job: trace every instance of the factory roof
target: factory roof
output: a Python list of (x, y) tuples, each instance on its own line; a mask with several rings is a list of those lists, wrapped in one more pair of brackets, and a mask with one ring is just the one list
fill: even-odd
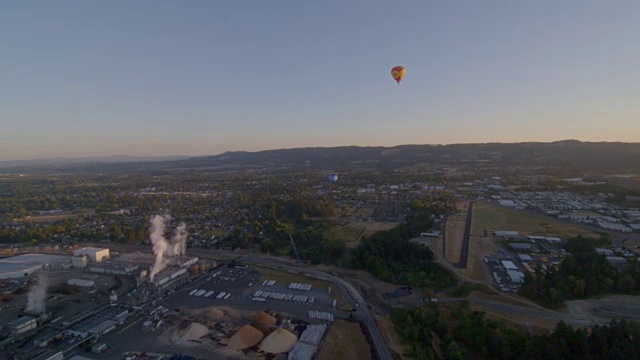
[(502, 265), (508, 270), (516, 270), (518, 269), (516, 265), (511, 261), (501, 261)]
[(5, 273), (6, 275), (14, 273), (26, 272), (36, 268), (40, 268), (47, 264), (59, 264), (71, 261), (69, 256), (38, 254), (28, 253), (0, 259), (0, 278), (3, 278)]
[(504, 231), (498, 230), (494, 232), (496, 236), (503, 237), (518, 237), (519, 235), (520, 234), (516, 231)]
[(9, 323), (8, 324), (9, 327), (15, 328), (19, 327), (24, 324), (33, 320), (34, 320), (34, 318), (30, 316), (23, 316)]

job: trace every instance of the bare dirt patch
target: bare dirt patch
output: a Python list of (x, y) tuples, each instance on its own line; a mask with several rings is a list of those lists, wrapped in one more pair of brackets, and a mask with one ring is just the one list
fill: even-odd
[(386, 343), (389, 347), (391, 351), (395, 353), (399, 359), (409, 359), (402, 355), (409, 352), (412, 350), (410, 346), (403, 344), (401, 339), (396, 332), (392, 321), (388, 315), (381, 317), (375, 316), (376, 323)]
[(464, 214), (460, 214), (452, 215), (447, 218), (445, 235), (446, 237), (445, 241), (446, 249), (446, 260), (452, 263), (458, 263), (460, 260), (460, 254), (462, 246), (465, 226), (467, 216), (465, 212)]
[(367, 360), (372, 359), (370, 349), (365, 337), (360, 328), (359, 324), (343, 320), (336, 320), (330, 328), (323, 346), (319, 353), (318, 360), (332, 360), (339, 359), (362, 360)]
[(391, 222), (354, 222), (349, 225), (357, 226), (361, 226), (365, 228), (364, 234), (362, 234), (365, 238), (369, 238), (374, 234), (381, 231), (386, 231), (391, 229), (399, 225), (399, 223)]
[(500, 248), (498, 244), (497, 245), (492, 237), (471, 236), (469, 244), (469, 260), (467, 265), (467, 269), (461, 270), (462, 273), (469, 278), (477, 281), (490, 282), (492, 279), (485, 266), (483, 259), (487, 256), (495, 252)]

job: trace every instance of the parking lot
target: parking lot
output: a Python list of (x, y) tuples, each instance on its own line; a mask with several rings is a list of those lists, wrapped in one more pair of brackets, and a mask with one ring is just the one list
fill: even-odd
[(524, 280), (524, 272), (519, 266), (515, 264), (511, 257), (504, 251), (499, 251), (498, 255), (485, 257), (484, 261), (490, 273), (503, 292), (515, 293), (520, 289)]
[(218, 306), (230, 306), (253, 311), (269, 309), (303, 319), (309, 319), (309, 311), (320, 311), (330, 313), (335, 315), (334, 300), (327, 288), (315, 288), (308, 284), (300, 283), (284, 283), (269, 278), (253, 267), (239, 268), (222, 267), (202, 276), (197, 280), (165, 299), (161, 304), (168, 308), (186, 307), (199, 308)]

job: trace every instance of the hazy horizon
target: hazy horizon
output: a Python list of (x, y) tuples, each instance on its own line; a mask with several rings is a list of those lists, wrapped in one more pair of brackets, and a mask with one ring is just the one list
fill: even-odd
[[(639, 142), (640, 129), (640, 43), (635, 38), (640, 32), (639, 1), (587, 1), (559, 3), (551, 0), (508, 3), (501, 1), (464, 1), (447, 3), (368, 1), (307, 3), (290, 1), (230, 3), (147, 1), (130, 2), (122, 0), (99, 3), (65, 0), (52, 3), (7, 2), (0, 12), (0, 120), (0, 160), (122, 155), (135, 156), (206, 156), (231, 151), (255, 151), (283, 148), (349, 146), (394, 146), (402, 144), (435, 144), (577, 140), (586, 141)], [(390, 77), (390, 69), (397, 64), (407, 67), (407, 76), (399, 87)]]

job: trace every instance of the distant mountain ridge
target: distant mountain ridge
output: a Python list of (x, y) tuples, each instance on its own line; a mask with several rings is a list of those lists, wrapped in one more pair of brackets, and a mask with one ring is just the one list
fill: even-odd
[(212, 156), (190, 158), (175, 163), (185, 167), (230, 166), (282, 166), (287, 167), (306, 166), (335, 167), (352, 166), (356, 164), (368, 164), (378, 167), (393, 167), (423, 163), (440, 164), (488, 163), (498, 165), (564, 166), (571, 167), (614, 169), (640, 169), (640, 143), (602, 142), (581, 142), (574, 139), (547, 143), (537, 142), (434, 145), (403, 145), (391, 147), (361, 147), (355, 146), (282, 149), (253, 152), (238, 151)]
[(169, 161), (186, 159), (190, 156), (178, 156), (174, 155), (162, 156), (141, 156), (119, 155), (113, 155), (109, 156), (100, 156), (78, 157), (63, 157), (45, 158), (22, 160), (14, 160), (0, 161), (0, 168), (26, 166), (58, 165), (71, 164), (98, 163), (126, 163), (139, 162), (162, 161)]
[[(84, 158), (61, 161), (57, 163), (53, 160), (44, 159), (40, 166), (44, 171), (75, 171), (110, 170), (123, 172), (140, 171), (157, 171), (161, 172), (198, 170), (209, 171), (239, 171), (249, 169), (285, 169), (306, 168), (336, 171), (361, 168), (390, 169), (421, 164), (445, 165), (496, 166), (542, 166), (592, 170), (640, 171), (640, 143), (604, 142), (583, 142), (575, 140), (564, 140), (555, 142), (492, 143), (437, 145), (402, 145), (390, 147), (375, 146), (371, 147), (349, 146), (296, 148), (259, 151), (255, 152), (239, 151), (226, 152), (218, 155), (197, 157), (127, 157), (123, 156)], [(14, 163), (10, 171), (35, 170), (38, 166), (33, 162), (27, 167)], [(5, 162), (0, 162), (4, 172), (9, 169)]]

